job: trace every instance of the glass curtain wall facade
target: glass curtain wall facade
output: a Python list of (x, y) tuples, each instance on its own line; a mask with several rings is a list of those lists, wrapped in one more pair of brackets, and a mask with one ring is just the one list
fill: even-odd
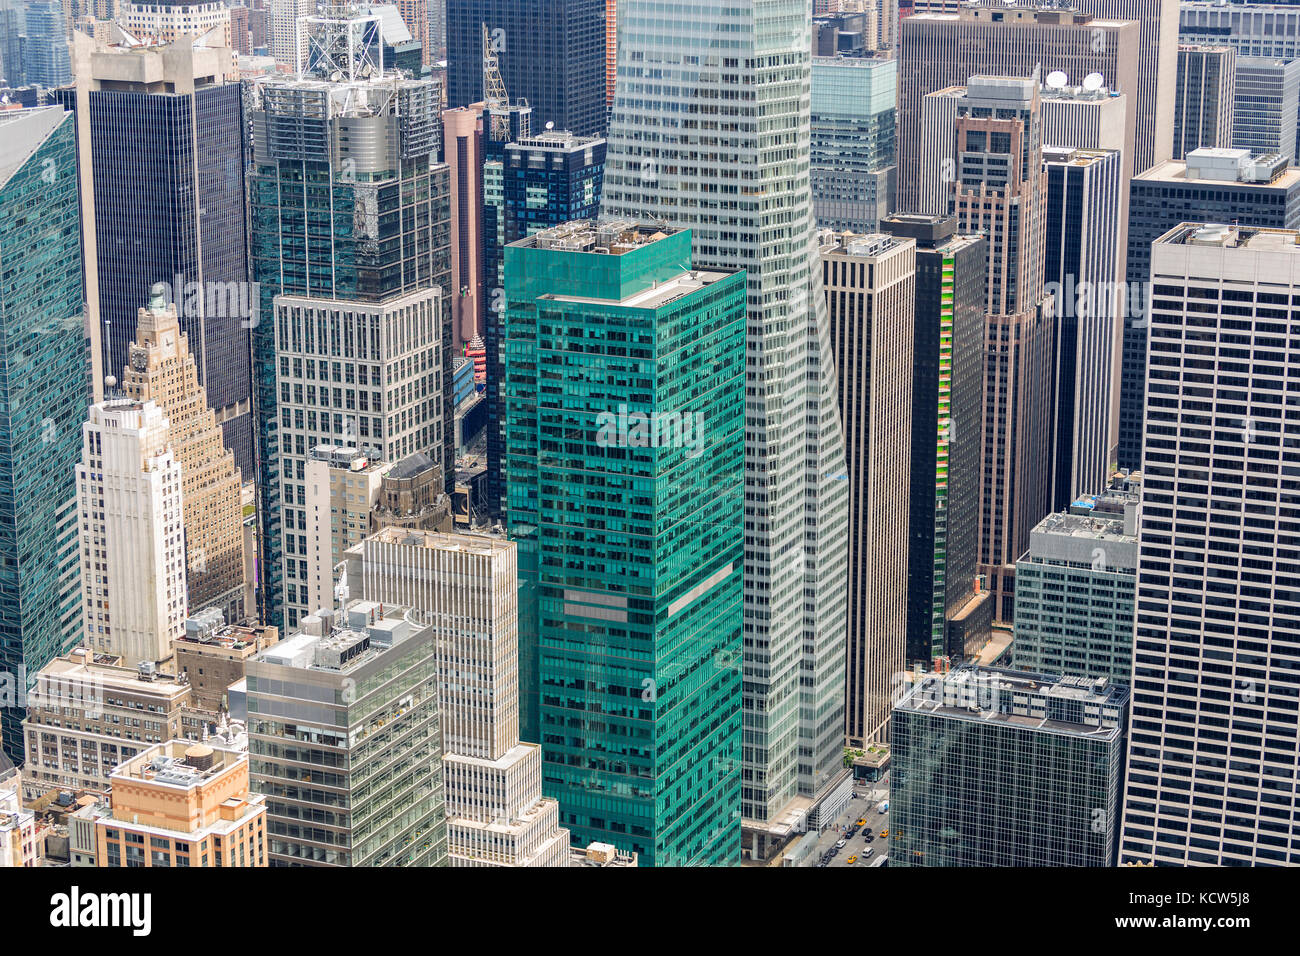
[(1132, 650), (1137, 584), (1137, 518), (1138, 490), (1121, 478), (1103, 495), (1082, 497), (1065, 512), (1049, 515), (1031, 534), (1031, 547), (1017, 563), (1015, 640), (1011, 649), (1017, 668), (1034, 672), (1102, 677), (1125, 686), (1132, 684)]
[(505, 146), (530, 137), (531, 109), (524, 105), (485, 110), (483, 141), (483, 282), (485, 291), (484, 330), (486, 393), (488, 422), (486, 431), (487, 471), (484, 487), (485, 509), (495, 515), (503, 515), (505, 510), (505, 492), (503, 471), (505, 406), (503, 388), (503, 343), (501, 332), (505, 303), (504, 248), (507, 234), (504, 171)]
[(535, 717), (524, 706), (522, 737), (543, 743), (543, 792), (556, 799), (577, 846), (596, 840), (639, 853), (643, 865), (723, 865), (740, 863), (744, 333), (744, 273), (691, 272), (690, 231), (666, 235), (626, 222), (607, 227), (614, 244), (584, 242), (585, 251), (542, 247), (555, 229), (507, 247), (506, 373), (508, 525), (519, 545), (521, 676), (524, 698), (539, 698)]
[(745, 727), (743, 786), (744, 817), (763, 830), (802, 797), (815, 797), (843, 775), (846, 676), (847, 470), (809, 182), (811, 52), (811, 9), (796, 0), (703, 6), (675, 0), (626, 0), (619, 10), (618, 78), (610, 128), (602, 214), (629, 218), (657, 217), (692, 231), (696, 267), (747, 271), (747, 343), (745, 571)]
[(954, 218), (898, 215), (883, 222), (885, 231), (917, 238), (916, 305), (913, 332), (913, 384), (907, 614), (907, 661), (929, 664), (937, 658), (962, 654), (947, 639), (948, 623), (975, 595), (980, 439), (980, 401), (982, 397), (985, 281), (987, 252), (982, 235), (956, 235)]
[(1051, 866), (1106, 867), (1115, 865), (1121, 804), (1128, 688), (1077, 677), (1063, 678), (1002, 669), (968, 668), (943, 676), (927, 675), (904, 693), (893, 714), (889, 860), (893, 866)]
[(483, 28), (488, 27), (488, 41), (496, 54), (505, 88), (512, 101), (525, 101), (533, 110), (533, 130), (543, 129), (547, 123), (582, 136), (603, 135), (606, 125), (605, 57), (605, 0), (447, 0), (448, 107), (465, 107), (484, 99), (483, 73), (484, 45)]
[[(499, 208), (489, 207), (487, 218), (494, 220), (485, 231), (493, 248), (488, 258), (489, 268), (504, 282), (501, 248), (544, 229), (571, 221), (596, 218), (599, 208), (607, 143), (601, 138), (580, 138), (564, 132), (525, 136), (506, 145), (501, 153), (500, 181), (492, 184), (491, 195), (499, 198)], [(504, 401), (501, 391), (504, 376), (496, 313), (488, 318), (488, 334), (485, 338), (489, 397), (488, 454), (486, 489), (489, 510), (497, 515), (505, 513), (504, 443)], [(488, 278), (493, 288), (505, 288), (492, 280)], [(499, 304), (502, 296), (492, 299)]]
[(22, 53), (25, 31), (25, 6), (21, 0), (0, 0), (0, 73), (6, 85), (12, 88), (21, 87), (25, 84)]
[[(84, 317), (75, 124), (73, 116), (57, 106), (0, 113), (0, 343), (0, 558), (0, 668), (18, 685), (34, 679), (38, 670), (77, 643), (82, 637), (81, 585), (74, 467), (81, 458), (82, 428), (90, 398), (89, 357)], [(13, 762), (22, 762), (25, 707), (7, 706), (0, 710), (0, 745)]]
[(301, 633), (250, 660), (246, 665), (250, 774), (252, 790), (266, 795), (268, 856), (270, 866), (447, 866), (448, 846), (436, 662), (432, 627), (412, 625), (402, 608), (355, 602), (340, 614), (343, 626), (322, 637)]
[[(276, 295), (377, 303), (420, 289), (450, 286), (450, 181), (447, 166), (432, 163), (439, 143), (439, 88), (434, 81), (389, 78), (334, 83), (316, 79), (276, 79), (258, 87), (252, 115), (251, 258), (263, 317), (253, 333), (258, 431), (261, 601), (264, 621), (283, 627), (287, 587), (306, 588), (306, 554), (285, 553), (282, 535), (306, 529), (305, 493), (306, 441), (281, 446), (274, 306)], [(443, 296), (442, 382), (451, 381), (451, 311)], [(342, 363), (333, 363), (318, 376), (341, 395), (336, 405), (347, 411), (351, 383), (333, 380)], [(452, 429), (444, 428), (439, 455), (446, 475), (455, 477)], [(443, 391), (443, 423), (453, 420), (451, 391)], [(281, 485), (292, 486), (292, 497), (282, 497)]]
[(817, 223), (820, 227), (859, 233), (876, 232), (882, 218), (892, 212), (897, 169), (895, 154), (896, 128), (897, 60), (869, 57), (817, 57), (812, 60), (811, 103), (811, 183)]
[(68, 22), (63, 4), (52, 0), (39, 0), (26, 8), (26, 38), (21, 44), (21, 57), (24, 83), (51, 89), (72, 83), (73, 75), (68, 36)]
[(104, 374), (122, 379), (137, 332), (137, 313), (156, 283), (167, 283), (195, 359), (208, 403), (222, 418), (223, 439), (245, 478), (253, 478), (250, 333), (258, 303), (248, 288), (244, 166), (244, 116), (240, 83), (224, 82), (181, 93), (92, 88), (88, 93), (95, 200), (96, 249)]
[(1058, 318), (1054, 347), (1054, 430), (1052, 446), (1051, 506), (1055, 511), (1065, 507), (1078, 495), (1095, 493), (1104, 487), (1115, 463), (1119, 382), (1114, 369), (1117, 350), (1121, 343), (1123, 318), (1118, 310), (1123, 299), (1117, 211), (1121, 200), (1122, 156), (1117, 150), (1052, 149), (1044, 151), (1046, 178), (1044, 273), (1049, 288), (1055, 291)]

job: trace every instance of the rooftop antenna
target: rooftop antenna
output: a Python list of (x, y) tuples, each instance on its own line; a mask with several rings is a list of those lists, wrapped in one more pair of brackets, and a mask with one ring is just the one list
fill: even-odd
[(508, 95), (499, 68), (498, 59), (487, 24), (482, 22), (483, 42), (483, 90), (484, 100), (489, 112), (493, 139), (498, 142), (504, 142), (510, 138), (510, 125), (507, 113), (509, 106)]
[[(297, 76), (300, 81), (311, 74), (338, 82), (345, 81), (352, 82), (371, 77), (382, 79), (384, 75), (382, 18), (366, 3), (350, 3), (334, 1), (321, 4), (317, 14), (296, 18)], [(377, 58), (372, 55), (372, 49), (377, 50)]]
[(338, 613), (340, 617), (345, 609), (350, 594), (350, 590), (346, 578), (346, 570), (341, 561), (339, 568), (339, 577), (334, 589), (334, 597), (338, 607)]

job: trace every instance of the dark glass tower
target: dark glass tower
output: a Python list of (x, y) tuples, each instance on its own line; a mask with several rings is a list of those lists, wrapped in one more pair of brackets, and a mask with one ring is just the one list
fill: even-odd
[(1052, 147), (1044, 149), (1047, 189), (1044, 267), (1047, 286), (1055, 295), (1058, 319), (1054, 346), (1054, 380), (1051, 505), (1055, 512), (1066, 508), (1077, 496), (1096, 493), (1104, 488), (1115, 463), (1118, 387), (1114, 366), (1121, 333), (1118, 308), (1122, 298), (1116, 209), (1121, 207), (1122, 157), (1118, 150), (1094, 150)]
[[(977, 637), (959, 622), (980, 620), (968, 606), (975, 596), (980, 443), (987, 240), (978, 235), (957, 235), (955, 218), (900, 214), (882, 219), (881, 230), (916, 240), (916, 302), (913, 335), (913, 375), (907, 615), (907, 660), (928, 664), (939, 656), (961, 657), (966, 636)], [(959, 621), (950, 640), (950, 621)], [(986, 622), (974, 631), (988, 631)]]
[[(276, 374), (302, 376), (302, 370), (282, 367), (277, 355), (273, 317), (275, 296), (284, 294), (331, 302), (386, 303), (407, 293), (450, 284), (449, 169), (435, 162), (440, 138), (438, 82), (356, 72), (343, 79), (280, 77), (258, 86), (252, 115), (251, 258), (264, 318), (254, 331), (261, 550), (260, 582), (264, 621), (284, 627), (284, 604), (300, 604), (306, 585), (306, 532), (305, 467), (309, 450), (302, 435), (281, 443), (281, 397)], [(453, 421), (451, 312), (443, 296), (441, 370), (428, 370), (429, 401), (442, 402), (444, 424)], [(360, 382), (343, 382), (342, 361), (307, 377), (330, 382), (319, 402), (340, 420), (361, 403)], [(445, 476), (454, 476), (453, 429), (448, 427), (425, 452), (440, 457)], [(347, 21), (330, 25), (341, 34)], [(348, 440), (366, 442), (364, 431)]]
[(1129, 689), (1101, 678), (1061, 677), (1003, 669), (964, 667), (946, 675), (923, 675), (916, 684), (903, 687), (894, 711), (891, 741), (893, 761), (888, 852), (892, 866), (1055, 866), (1102, 867), (1115, 866), (1120, 819)]
[[(492, 289), (504, 290), (503, 249), (505, 244), (506, 226), (504, 188), (504, 158), (506, 146), (531, 136), (532, 111), (530, 107), (519, 105), (504, 105), (498, 108), (489, 108), (484, 113), (483, 153), (484, 157), (483, 180), (484, 217), (483, 281), (491, 304)], [(499, 293), (495, 304), (499, 306), (502, 297)]]
[(547, 122), (581, 135), (602, 135), (606, 127), (605, 38), (605, 0), (447, 0), (448, 107), (464, 107), (483, 100), (483, 25), (488, 27), (489, 42), (497, 55), (504, 84), (512, 100), (526, 100), (533, 110), (533, 129), (544, 128)]
[[(75, 126), (73, 116), (57, 106), (0, 113), (0, 277), (0, 670), (13, 681), (12, 690), (23, 690), (39, 669), (81, 638), (79, 551), (74, 467), (81, 457), (81, 428), (89, 401), (89, 367), (83, 308)], [(11, 760), (22, 761), (24, 707), (8, 701), (0, 711), (0, 741)]]
[(597, 137), (581, 137), (568, 132), (545, 132), (505, 146), (503, 185), (505, 208), (505, 243), (509, 244), (550, 226), (580, 219), (594, 218), (599, 208), (606, 149), (606, 141)]
[[(599, 212), (606, 148), (605, 140), (597, 137), (580, 137), (568, 132), (547, 132), (509, 144), (503, 147), (500, 231), (504, 233), (500, 247), (494, 241), (499, 232), (489, 229), (485, 267), (490, 289), (504, 245), (565, 222), (595, 218)], [(488, 407), (486, 503), (491, 512), (503, 513), (506, 494), (503, 475), (505, 414), (502, 390), (502, 346), (500, 340), (500, 312), (488, 309), (485, 325)], [(489, 294), (489, 303), (500, 304), (502, 296)]]
[(244, 116), (239, 82), (226, 74), (231, 64), (218, 50), (192, 50), (176, 44), (163, 48), (99, 50), (89, 60), (89, 76), (84, 76), (89, 113), (90, 143), (82, 158), (92, 169), (97, 279), (104, 375), (121, 379), (136, 332), (138, 310), (156, 284), (165, 282), (196, 360), (201, 384), (222, 425), (224, 440), (246, 480), (253, 477), (253, 425), (250, 364), (250, 329), (257, 321), (258, 298), (248, 284), (244, 167)]

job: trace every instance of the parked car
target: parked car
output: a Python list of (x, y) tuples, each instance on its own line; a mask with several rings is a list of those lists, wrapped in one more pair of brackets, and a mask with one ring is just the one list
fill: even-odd
[(840, 839), (835, 845), (836, 849), (840, 849), (844, 847), (847, 843), (847, 839)]

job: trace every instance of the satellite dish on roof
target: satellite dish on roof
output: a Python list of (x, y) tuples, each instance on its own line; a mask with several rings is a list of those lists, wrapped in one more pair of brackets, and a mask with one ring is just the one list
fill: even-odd
[(1088, 74), (1083, 81), (1083, 86), (1086, 90), (1093, 91), (1101, 89), (1104, 85), (1104, 79), (1101, 73), (1092, 72)]
[(554, 121), (549, 121), (544, 125), (547, 131), (553, 130), (554, 126)]
[(1046, 85), (1050, 88), (1059, 90), (1065, 87), (1068, 82), (1068, 77), (1065, 72), (1058, 70), (1049, 73), (1046, 79)]

